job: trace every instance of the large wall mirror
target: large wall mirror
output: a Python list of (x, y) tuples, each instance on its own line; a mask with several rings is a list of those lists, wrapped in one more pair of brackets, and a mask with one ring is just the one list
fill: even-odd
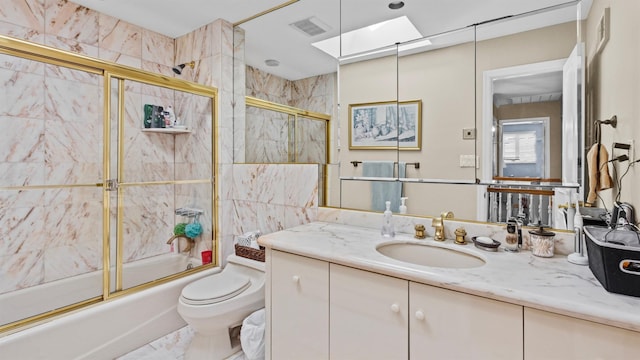
[[(542, 189), (558, 189), (565, 194), (577, 189), (583, 178), (580, 160), (583, 125), (581, 86), (583, 56), (581, 49), (580, 25), (586, 1), (509, 1), (497, 9), (467, 1), (462, 13), (435, 2), (407, 2), (403, 8), (390, 10), (389, 1), (351, 0), (333, 1), (303, 0), (237, 25), (243, 32), (243, 60), (246, 66), (245, 78), (240, 77), (249, 96), (260, 96), (259, 86), (267, 88), (285, 79), (291, 89), (312, 98), (322, 86), (325, 103), (309, 110), (331, 115), (328, 146), (329, 162), (323, 175), (327, 188), (324, 203), (329, 206), (366, 210), (381, 211), (385, 200), (391, 200), (396, 211), (401, 197), (407, 197), (408, 214), (434, 216), (445, 210), (453, 211), (459, 219), (504, 221), (490, 210), (499, 209), (503, 218), (513, 206), (505, 197), (487, 195), (487, 184), (511, 184), (523, 178), (526, 184), (541, 184)], [(544, 214), (527, 211), (527, 222), (541, 221), (553, 225), (549, 200), (531, 199), (529, 205), (546, 210)], [(266, 38), (264, 28), (283, 28), (277, 35)], [(279, 68), (269, 67), (264, 61), (272, 58), (280, 61)], [(316, 86), (316, 92), (300, 89), (302, 82)], [(293, 76), (285, 74), (285, 67), (301, 73)], [(236, 156), (235, 162), (244, 162), (242, 156)], [(372, 43), (367, 33), (374, 34)]]

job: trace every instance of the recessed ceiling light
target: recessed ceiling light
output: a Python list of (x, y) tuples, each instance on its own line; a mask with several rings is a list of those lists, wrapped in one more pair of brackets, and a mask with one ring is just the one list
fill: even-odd
[(388, 7), (393, 10), (401, 9), (404, 5), (405, 5), (403, 1), (393, 1), (389, 3)]
[(275, 67), (280, 65), (279, 61), (274, 59), (268, 59), (264, 61), (267, 66)]

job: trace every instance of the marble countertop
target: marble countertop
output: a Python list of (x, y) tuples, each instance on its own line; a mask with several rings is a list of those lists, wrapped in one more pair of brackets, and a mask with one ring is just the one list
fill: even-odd
[[(637, 331), (640, 331), (640, 298), (610, 293), (605, 290), (587, 267), (569, 263), (565, 256), (556, 255), (552, 259), (533, 256), (529, 250), (512, 254), (501, 249), (497, 253), (477, 249), (473, 244), (457, 245), (450, 239), (439, 243), (430, 238), (418, 240), (411, 234), (396, 234), (395, 239), (383, 238), (377, 229), (322, 222), (314, 222), (259, 237), (259, 243), (266, 247), (400, 278), (529, 307)], [(485, 260), (486, 264), (480, 267), (464, 269), (440, 268), (409, 264), (384, 256), (376, 251), (376, 246), (391, 241), (400, 242), (424, 242), (431, 245), (445, 247), (473, 254)]]

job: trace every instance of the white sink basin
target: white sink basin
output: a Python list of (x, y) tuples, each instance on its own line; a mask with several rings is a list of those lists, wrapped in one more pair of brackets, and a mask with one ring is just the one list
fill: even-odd
[(424, 243), (417, 243), (398, 242), (394, 243), (385, 243), (377, 246), (376, 250), (381, 254), (399, 261), (420, 265), (432, 267), (449, 268), (471, 268), (483, 266), (486, 262), (479, 257), (468, 253), (447, 248), (434, 246)]

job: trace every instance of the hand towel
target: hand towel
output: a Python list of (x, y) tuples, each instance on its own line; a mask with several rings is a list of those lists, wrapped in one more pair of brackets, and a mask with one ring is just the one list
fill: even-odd
[[(386, 208), (385, 201), (391, 201), (391, 210), (398, 213), (402, 187), (400, 182), (376, 181), (372, 181), (371, 186), (371, 210), (376, 211), (384, 211)], [(394, 177), (394, 162), (390, 161), (363, 161), (363, 176), (368, 177)]]
[[(589, 191), (586, 202), (591, 204), (595, 203), (596, 198), (599, 191), (611, 188), (613, 184), (613, 182), (608, 170), (608, 158), (609, 156), (605, 146), (601, 144), (595, 143), (587, 154), (587, 161), (589, 177)], [(599, 151), (599, 157), (598, 154), (598, 149)]]

